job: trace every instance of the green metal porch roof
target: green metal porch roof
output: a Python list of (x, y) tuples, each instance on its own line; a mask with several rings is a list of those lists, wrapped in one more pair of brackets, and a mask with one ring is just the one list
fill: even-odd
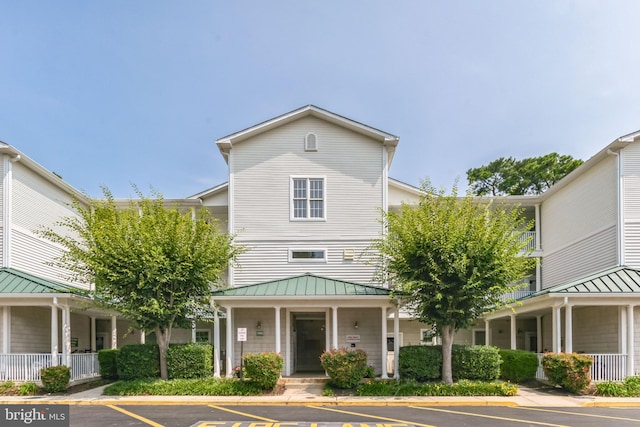
[(535, 293), (530, 297), (551, 293), (574, 294), (615, 294), (640, 293), (640, 271), (622, 266), (603, 271), (581, 279), (564, 284), (545, 289)]
[(316, 297), (339, 296), (389, 296), (391, 291), (387, 289), (379, 287), (326, 278), (310, 274), (298, 276), (255, 284), (216, 291), (212, 295), (216, 297)]
[(35, 294), (58, 293), (68, 293), (75, 289), (71, 286), (41, 278), (15, 269), (7, 268), (0, 268), (0, 296), (3, 294)]

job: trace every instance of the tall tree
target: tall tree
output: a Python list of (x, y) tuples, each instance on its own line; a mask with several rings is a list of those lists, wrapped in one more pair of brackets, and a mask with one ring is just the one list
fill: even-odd
[(140, 198), (124, 208), (118, 206), (109, 190), (103, 187), (104, 199), (90, 199), (88, 204), (73, 202), (78, 216), (65, 217), (56, 224), (57, 229), (43, 229), (40, 234), (67, 249), (56, 262), (72, 272), (72, 279), (95, 286), (90, 294), (98, 305), (115, 310), (131, 322), (133, 327), (148, 332), (155, 332), (160, 351), (161, 378), (167, 379), (166, 353), (174, 327), (185, 327), (209, 314), (209, 298), (213, 287), (217, 286), (224, 271), (242, 249), (233, 243), (233, 236), (219, 231), (215, 220), (206, 209), (185, 212), (176, 207), (166, 207), (161, 195), (155, 193), (153, 199), (146, 198), (135, 188)]
[(478, 168), (472, 168), (467, 171), (467, 179), (474, 193), (479, 196), (488, 195), (494, 196), (503, 195), (514, 195), (541, 194), (584, 162), (569, 155), (561, 155), (554, 152), (538, 157), (526, 158), (518, 161), (511, 157), (507, 158), (500, 158)]
[(427, 181), (422, 184), (423, 193), (417, 204), (403, 204), (399, 212), (385, 212), (382, 217), (387, 232), (372, 245), (380, 253), (383, 278), (393, 284), (394, 294), (405, 300), (410, 313), (424, 323), (432, 324), (442, 339), (443, 365), (442, 370), (443, 382), (452, 384), (451, 352), (455, 331), (469, 327), (483, 313), (504, 305), (503, 296), (514, 289), (512, 285), (522, 278), (534, 264), (534, 260), (523, 254), (528, 241), (522, 237), (529, 225), (524, 222), (521, 209), (472, 197), (458, 197), (456, 185), (449, 196), (442, 190), (436, 191)]

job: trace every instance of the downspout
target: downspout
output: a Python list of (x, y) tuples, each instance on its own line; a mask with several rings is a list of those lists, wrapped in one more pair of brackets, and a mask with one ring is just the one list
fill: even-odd
[(621, 178), (621, 157), (619, 152), (615, 152), (609, 148), (606, 154), (616, 156), (616, 178), (617, 224), (616, 234), (617, 242), (617, 265), (620, 266), (624, 265), (624, 261), (623, 232), (624, 234), (623, 225), (623, 219), (622, 202), (621, 198), (622, 194)]
[[(70, 328), (70, 319), (69, 310), (68, 306), (63, 306), (58, 303), (57, 297), (53, 297), (53, 306), (58, 309), (62, 309), (62, 323), (63, 345), (63, 364), (71, 368), (71, 351)], [(55, 333), (57, 339), (57, 329)], [(53, 329), (52, 331), (52, 339), (53, 337)], [(57, 318), (57, 311), (56, 316)], [(57, 342), (56, 345), (57, 348)]]

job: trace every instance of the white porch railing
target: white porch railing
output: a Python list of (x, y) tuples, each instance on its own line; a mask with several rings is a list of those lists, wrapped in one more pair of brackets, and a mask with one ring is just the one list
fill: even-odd
[(534, 293), (534, 291), (526, 290), (517, 290), (519, 291), (515, 291), (507, 293), (501, 296), (501, 300), (504, 302), (515, 300), (518, 300), (526, 297)]
[(525, 231), (520, 237), (520, 241), (524, 242), (530, 239), (523, 251), (527, 252), (530, 251), (534, 251), (536, 247), (536, 232), (534, 231)]
[[(40, 369), (52, 366), (52, 354), (0, 354), (0, 381), (29, 382), (41, 382)], [(99, 377), (99, 367), (97, 353), (89, 353), (75, 354), (71, 354), (71, 382)], [(62, 360), (62, 354), (58, 354), (58, 358), (59, 364)]]
[[(623, 380), (627, 377), (626, 371), (627, 355), (623, 354), (584, 354), (593, 358), (593, 364), (591, 368), (591, 380), (594, 382), (615, 381), (619, 382)], [(536, 375), (536, 379), (546, 381), (547, 379), (541, 365), (543, 354), (538, 354), (538, 359), (539, 363)]]

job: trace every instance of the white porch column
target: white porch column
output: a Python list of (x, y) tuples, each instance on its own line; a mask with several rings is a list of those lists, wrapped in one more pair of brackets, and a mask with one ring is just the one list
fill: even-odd
[(234, 351), (233, 340), (233, 310), (231, 307), (227, 307), (226, 312), (227, 325), (226, 326), (226, 378), (233, 378), (233, 355)]
[(192, 321), (191, 328), (191, 341), (192, 343), (196, 343), (196, 322), (194, 321)]
[(635, 376), (634, 367), (634, 358), (635, 354), (634, 337), (634, 305), (628, 305), (627, 308), (627, 373), (628, 376)]
[(382, 335), (381, 346), (381, 356), (382, 370), (381, 379), (387, 379), (388, 377), (387, 361), (388, 357), (387, 338), (387, 307), (381, 307), (381, 331)]
[(214, 308), (214, 341), (213, 345), (214, 347), (213, 351), (214, 355), (214, 378), (221, 378), (220, 353), (220, 322), (218, 310)]
[(552, 309), (552, 352), (557, 353), (561, 351), (561, 306), (554, 306)]
[(491, 344), (490, 325), (490, 320), (485, 320), (485, 344), (488, 346), (492, 345)]
[(140, 332), (140, 344), (145, 344), (146, 342), (146, 332), (142, 330)]
[(91, 352), (94, 353), (96, 352), (96, 318), (92, 316), (91, 318), (90, 316), (90, 343), (91, 341), (90, 348)]
[(62, 319), (63, 341), (64, 346), (63, 351), (63, 363), (71, 369), (71, 340), (70, 309), (68, 306), (64, 306), (62, 312)]
[(58, 310), (56, 306), (52, 304), (51, 309), (51, 347), (52, 365), (57, 367), (58, 363), (58, 355), (59, 351), (58, 342), (59, 342), (58, 337)]
[(567, 304), (565, 308), (565, 353), (573, 353), (572, 344), (572, 305)]
[(621, 354), (627, 354), (628, 349), (627, 348), (627, 321), (626, 317), (627, 311), (626, 307), (622, 306), (623, 307), (618, 307), (619, 321), (619, 332), (618, 343), (619, 341), (618, 352)]
[(396, 307), (394, 318), (394, 379), (400, 379), (399, 372), (399, 353), (400, 343), (399, 336), (400, 338), (399, 331), (399, 323), (400, 309)]
[(542, 316), (537, 314), (536, 319), (536, 338), (537, 340), (536, 345), (537, 349), (537, 353), (542, 353), (543, 351), (543, 347), (542, 326)]
[(275, 313), (275, 352), (281, 356), (281, 309), (279, 306), (275, 306), (277, 307), (274, 307)]
[(331, 308), (332, 312), (332, 348), (337, 350), (338, 346), (338, 320), (337, 311), (338, 307), (335, 306)]
[(5, 306), (2, 311), (2, 326), (3, 334), (2, 353), (8, 354), (11, 350), (11, 307)]
[(117, 349), (117, 320), (116, 316), (111, 316), (111, 349)]
[[(286, 307), (285, 314), (285, 354), (284, 358), (285, 360), (285, 376), (289, 376), (293, 373), (292, 358), (292, 329), (291, 316), (290, 309)], [(325, 342), (328, 348), (328, 339), (325, 333)], [(325, 323), (327, 319), (327, 314), (325, 311)]]
[(515, 350), (517, 347), (517, 331), (516, 316), (515, 312), (510, 315), (510, 349)]

